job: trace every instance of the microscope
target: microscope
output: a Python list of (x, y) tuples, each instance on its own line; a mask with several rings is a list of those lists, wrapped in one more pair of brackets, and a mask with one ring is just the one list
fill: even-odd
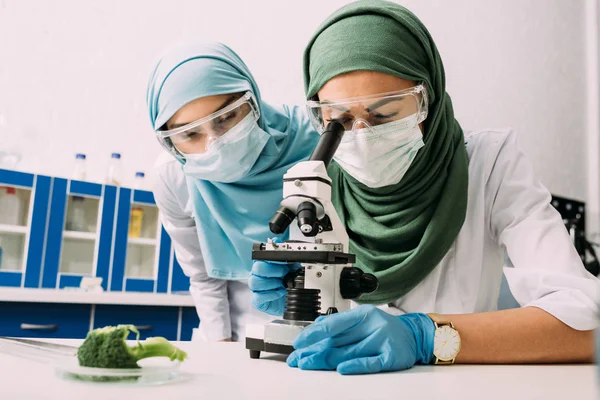
[[(349, 253), (349, 237), (331, 201), (331, 180), (327, 173), (327, 169), (344, 135), (344, 126), (334, 121), (327, 126), (308, 161), (299, 162), (287, 171), (283, 178), (283, 200), (269, 224), (271, 232), (278, 235), (290, 228), (289, 240), (279, 243), (269, 240), (265, 243), (255, 243), (252, 252), (252, 260), (299, 264), (301, 268), (284, 276), (286, 290), (286, 306), (282, 319), (276, 319), (264, 325), (247, 325), (246, 330), (246, 346), (252, 359), (259, 359), (261, 352), (288, 354), (294, 351), (293, 342), (298, 335), (318, 317), (348, 310), (352, 300), (363, 294), (375, 291), (378, 286), (377, 277), (352, 266), (356, 256)], [(299, 229), (290, 226), (295, 220)]]

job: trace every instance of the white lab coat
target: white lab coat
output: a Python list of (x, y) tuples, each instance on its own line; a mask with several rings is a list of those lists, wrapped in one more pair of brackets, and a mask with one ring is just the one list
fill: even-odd
[(246, 281), (228, 281), (209, 277), (206, 271), (192, 213), (192, 206), (181, 164), (170, 155), (166, 154), (159, 158), (155, 166), (153, 185), (154, 195), (161, 214), (161, 220), (171, 239), (178, 261), (184, 272), (190, 279), (190, 289), (200, 320), (200, 325), (194, 338), (211, 342), (230, 338), (236, 341), (242, 341), (245, 335), (245, 325), (251, 323), (264, 323), (274, 318), (256, 310), (251, 305), (252, 297)]
[[(508, 130), (500, 131), (484, 131), (465, 135), (469, 164), (468, 208), (464, 224), (454, 244), (441, 262), (425, 279), (403, 298), (381, 307), (394, 315), (410, 312), (470, 313), (496, 310), (504, 270), (512, 294), (521, 306), (537, 306), (575, 329), (588, 330), (596, 328), (597, 292), (599, 281), (585, 270), (558, 213), (550, 204), (550, 194), (536, 177), (532, 167), (517, 144), (516, 134)], [(245, 282), (230, 282), (209, 278), (205, 270), (191, 213), (191, 206), (180, 164), (174, 160), (159, 165), (154, 190), (165, 228), (171, 236), (182, 268), (191, 279), (191, 289), (201, 321), (200, 327), (203, 336), (208, 340), (219, 340), (232, 334), (232, 324), (237, 330), (235, 337), (243, 337), (243, 325), (249, 321), (265, 322), (273, 318), (252, 310), (250, 293)], [(504, 268), (505, 248), (515, 268)]]
[[(546, 311), (574, 329), (589, 330), (597, 327), (597, 295), (599, 280), (586, 271), (572, 243), (559, 214), (550, 204), (551, 195), (536, 177), (532, 166), (518, 146), (515, 132), (505, 131), (484, 131), (465, 135), (469, 161), (468, 207), (465, 222), (455, 242), (441, 262), (423, 281), (404, 297), (387, 306), (387, 311), (394, 314), (409, 312), (432, 312), (444, 314), (485, 312), (497, 310), (503, 271), (513, 296), (521, 306), (536, 306)], [(513, 267), (505, 267), (504, 256), (505, 248)]]

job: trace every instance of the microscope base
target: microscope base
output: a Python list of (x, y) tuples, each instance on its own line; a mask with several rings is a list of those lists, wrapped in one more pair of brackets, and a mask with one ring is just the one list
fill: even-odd
[(265, 325), (248, 325), (246, 328), (246, 348), (250, 353), (250, 358), (255, 359), (260, 358), (260, 353), (264, 352), (289, 355), (294, 351), (293, 344), (294, 339), (302, 332), (302, 330), (311, 324), (312, 322), (302, 321), (275, 320)]
[(270, 343), (266, 343), (260, 339), (246, 338), (246, 349), (249, 349), (250, 358), (255, 359), (259, 359), (261, 352), (289, 355), (294, 351), (293, 346), (287, 345), (282, 345)]

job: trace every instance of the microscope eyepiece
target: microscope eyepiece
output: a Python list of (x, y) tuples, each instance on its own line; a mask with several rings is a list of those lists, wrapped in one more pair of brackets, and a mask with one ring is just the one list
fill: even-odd
[(272, 233), (277, 234), (281, 234), (285, 232), (289, 226), (293, 221), (295, 217), (294, 212), (287, 208), (282, 205), (276, 212), (272, 218), (269, 223), (269, 227)]
[(345, 129), (343, 125), (337, 121), (333, 121), (328, 124), (322, 134), (316, 147), (310, 157), (309, 161), (323, 161), (326, 167), (329, 165), (340, 143), (345, 131)]

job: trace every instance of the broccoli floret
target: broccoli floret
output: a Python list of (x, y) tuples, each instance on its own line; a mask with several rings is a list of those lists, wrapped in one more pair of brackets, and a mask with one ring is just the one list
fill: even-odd
[[(161, 336), (149, 338), (142, 342), (139, 341), (139, 331), (132, 325), (118, 325), (99, 328), (89, 332), (83, 344), (79, 347), (77, 355), (80, 366), (102, 368), (139, 368), (137, 361), (151, 357), (168, 357), (171, 361), (176, 360), (183, 361), (188, 355)], [(136, 334), (137, 345), (128, 346), (125, 341), (131, 332)]]

